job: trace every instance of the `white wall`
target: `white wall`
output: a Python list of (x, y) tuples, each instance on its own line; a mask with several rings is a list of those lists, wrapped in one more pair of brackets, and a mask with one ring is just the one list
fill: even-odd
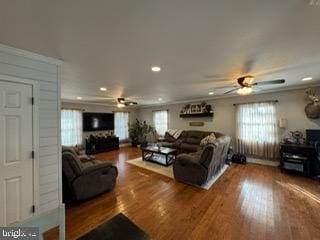
[[(35, 152), (39, 157), (39, 206), (36, 206), (37, 219), (42, 215), (57, 209), (61, 209), (62, 199), (61, 164), (60, 139), (60, 83), (59, 79), (61, 62), (25, 51), (0, 45), (0, 74), (19, 78), (32, 80), (38, 83), (39, 87), (39, 98), (35, 100), (39, 110), (39, 129), (36, 130), (39, 132), (39, 152)], [(41, 228), (39, 230), (47, 230)]]
[[(144, 108), (138, 109), (138, 116), (139, 120), (146, 120), (147, 122), (152, 124), (152, 111), (160, 109), (169, 109), (169, 128), (173, 128), (189, 130), (193, 130), (216, 131), (224, 133), (234, 138), (236, 130), (235, 121), (235, 108), (234, 103), (239, 103), (260, 101), (267, 100), (278, 100), (277, 107), (277, 119), (284, 118), (288, 119), (288, 127), (285, 131), (299, 130), (304, 132), (307, 129), (320, 129), (320, 119), (314, 120), (307, 118), (304, 112), (304, 107), (309, 101), (305, 93), (305, 89), (298, 90), (295, 90), (270, 93), (246, 96), (241, 96), (207, 100), (207, 103), (212, 104), (214, 111), (214, 118), (194, 118), (184, 119), (179, 117), (180, 111), (185, 104), (176, 104)], [(190, 127), (188, 123), (193, 121), (202, 121), (206, 124), (202, 127)], [(284, 131), (280, 129), (280, 134), (283, 135)]]
[[(71, 109), (80, 109), (84, 111), (85, 112), (94, 112), (107, 113), (111, 113), (115, 111), (128, 111), (129, 113), (129, 121), (130, 123), (134, 122), (137, 117), (138, 117), (136, 108), (120, 109), (116, 107), (92, 104), (80, 103), (62, 102), (62, 108)], [(104, 134), (109, 132), (107, 131), (96, 131), (94, 132), (84, 132), (83, 135), (84, 138), (89, 135), (92, 134), (97, 134), (102, 133)]]

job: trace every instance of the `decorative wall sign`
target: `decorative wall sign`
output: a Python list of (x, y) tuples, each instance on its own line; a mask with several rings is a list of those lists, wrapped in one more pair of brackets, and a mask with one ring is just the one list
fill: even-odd
[(204, 126), (204, 122), (190, 122), (189, 124), (190, 126), (194, 126), (203, 127)]
[(190, 107), (190, 113), (202, 113), (203, 111), (201, 104), (191, 104)]
[(180, 112), (180, 117), (213, 117), (213, 111), (212, 106), (208, 104), (205, 102), (200, 102), (202, 103), (192, 104), (186, 104)]

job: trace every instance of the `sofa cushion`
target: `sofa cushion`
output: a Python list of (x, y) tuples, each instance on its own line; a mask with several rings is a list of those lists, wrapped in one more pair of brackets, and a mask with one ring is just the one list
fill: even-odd
[(90, 161), (95, 160), (95, 156), (93, 155), (89, 155), (83, 154), (78, 156), (81, 162), (84, 163)]
[(161, 142), (161, 146), (164, 147), (172, 148), (173, 147), (173, 143), (171, 142)]
[(188, 137), (195, 138), (199, 138), (201, 139), (205, 137), (206, 136), (210, 135), (211, 133), (212, 132), (200, 131), (188, 131)]
[(201, 140), (201, 138), (197, 138), (190, 137), (186, 138), (184, 142), (186, 143), (199, 145)]
[(214, 133), (211, 133), (211, 134), (202, 139), (200, 143), (200, 146), (205, 146), (205, 145), (214, 143), (214, 142), (216, 139), (216, 137)]
[(183, 143), (181, 143), (180, 148), (182, 151), (191, 152), (197, 152), (199, 149), (199, 145), (195, 144)]
[(66, 151), (62, 153), (62, 165), (63, 171), (66, 176), (70, 181), (76, 177), (81, 175), (83, 170), (82, 168), (80, 159), (75, 155), (68, 151)]
[(171, 143), (177, 140), (167, 132), (166, 131), (164, 138), (166, 143), (167, 142)]
[(174, 142), (163, 142), (159, 143), (161, 144), (161, 146), (165, 147), (178, 149), (180, 146), (180, 141), (176, 141)]
[(62, 146), (62, 152), (69, 152), (75, 155), (79, 155), (79, 152), (77, 148), (73, 147)]
[(97, 164), (95, 160), (90, 161), (82, 162), (82, 163), (81, 166), (82, 164), (82, 169), (85, 169), (94, 165), (98, 165)]

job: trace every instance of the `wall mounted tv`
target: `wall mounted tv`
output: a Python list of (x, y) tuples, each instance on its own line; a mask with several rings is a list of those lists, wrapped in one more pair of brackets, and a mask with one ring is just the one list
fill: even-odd
[(83, 115), (83, 131), (101, 131), (114, 130), (114, 114), (112, 113), (96, 113), (84, 112)]

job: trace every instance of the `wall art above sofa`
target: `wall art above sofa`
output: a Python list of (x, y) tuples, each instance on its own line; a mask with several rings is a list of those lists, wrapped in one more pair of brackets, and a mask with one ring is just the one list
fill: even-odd
[(180, 112), (180, 116), (181, 118), (198, 117), (213, 117), (213, 115), (214, 115), (212, 106), (203, 101), (204, 102), (192, 104), (187, 104), (182, 108)]

